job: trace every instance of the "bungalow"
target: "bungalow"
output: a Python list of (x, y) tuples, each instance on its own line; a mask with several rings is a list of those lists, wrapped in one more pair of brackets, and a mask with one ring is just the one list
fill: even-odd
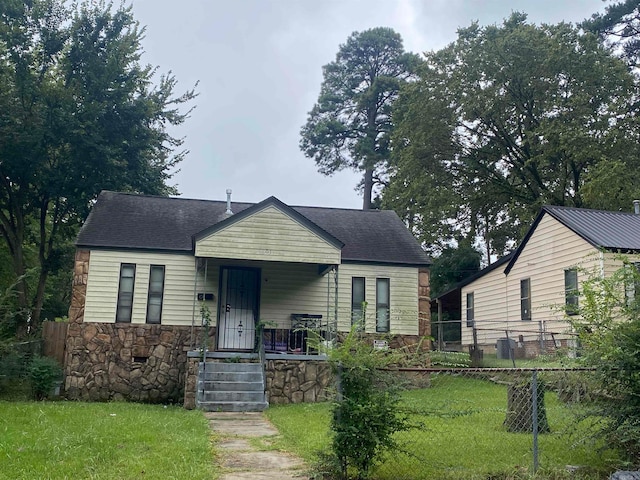
[[(100, 400), (121, 399), (155, 402), (172, 401), (218, 409), (235, 409), (226, 402), (282, 403), (320, 400), (330, 380), (327, 366), (310, 337), (330, 344), (339, 333), (349, 331), (353, 322), (360, 322), (368, 336), (388, 341), (391, 346), (417, 344), (421, 336), (429, 335), (429, 258), (394, 212), (308, 207), (291, 207), (273, 197), (256, 204), (231, 202), (229, 190), (226, 202), (139, 195), (104, 191), (99, 196), (78, 237), (65, 366), (65, 390), (67, 398)], [(262, 385), (260, 395), (243, 399), (231, 390), (240, 388), (230, 372), (218, 372), (224, 368), (235, 370), (251, 383)], [(213, 385), (213, 378), (230, 382)], [(254, 368), (254, 373), (239, 371)]]
[(565, 312), (570, 312), (579, 305), (580, 298), (576, 293), (585, 277), (593, 272), (604, 276), (609, 275), (622, 266), (621, 254), (640, 254), (640, 212), (627, 213), (554, 206), (544, 206), (516, 250), (434, 300), (451, 311), (457, 311), (457, 318), (461, 319), (461, 333), (462, 345), (470, 347), (476, 346), (491, 351), (496, 347), (499, 355), (506, 350), (508, 359), (510, 348), (516, 347), (516, 354), (531, 356), (547, 349), (571, 344), (572, 336)]

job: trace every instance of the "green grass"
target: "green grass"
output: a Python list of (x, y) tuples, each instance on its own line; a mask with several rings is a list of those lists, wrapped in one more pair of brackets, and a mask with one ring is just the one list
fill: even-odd
[(212, 479), (215, 474), (210, 430), (205, 419), (200, 412), (188, 411), (180, 407), (171, 407), (125, 403), (33, 402), (0, 402), (0, 478), (13, 479), (172, 479)]
[[(529, 478), (532, 467), (532, 435), (525, 433), (510, 433), (502, 426), (505, 416), (507, 399), (506, 386), (483, 380), (433, 374), (431, 388), (405, 392), (404, 404), (414, 411), (423, 412), (412, 416), (413, 420), (421, 422), (423, 426), (419, 429), (399, 434), (398, 439), (409, 454), (394, 452), (375, 472), (375, 479), (431, 478), (448, 479), (496, 479)], [(599, 446), (581, 441), (590, 433), (587, 423), (577, 423), (569, 408), (560, 402), (554, 393), (548, 392), (545, 397), (546, 410), (552, 433), (539, 435), (539, 463), (542, 473), (535, 478), (569, 478), (564, 469), (568, 465), (584, 466), (581, 474), (570, 478), (604, 478), (617, 458), (613, 452), (607, 451), (600, 455), (596, 452)], [(282, 448), (293, 451), (313, 462), (314, 452), (329, 446), (330, 438), (329, 434), (330, 406), (325, 404), (270, 407), (267, 414), (282, 434)]]
[(278, 449), (289, 451), (293, 451), (308, 462), (313, 462), (316, 458), (318, 452), (329, 445), (330, 432), (329, 428), (331, 404), (327, 403), (300, 403), (302, 404), (279, 405), (272, 405), (264, 413), (279, 430), (282, 435), (274, 440), (273, 446)]
[[(560, 354), (556, 355), (541, 355), (535, 358), (515, 359), (515, 364), (517, 368), (549, 368), (553, 367), (557, 368), (564, 367), (579, 366), (575, 359), (568, 358), (566, 355)], [(487, 354), (483, 354), (482, 367), (487, 368), (513, 368), (514, 361), (510, 359), (498, 359), (496, 354)]]

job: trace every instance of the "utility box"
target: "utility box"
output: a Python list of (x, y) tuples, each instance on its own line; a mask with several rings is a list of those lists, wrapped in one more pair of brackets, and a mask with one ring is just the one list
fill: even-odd
[(498, 359), (512, 359), (512, 354), (515, 359), (515, 352), (516, 344), (515, 340), (508, 338), (501, 338), (497, 340), (496, 347), (496, 353)]

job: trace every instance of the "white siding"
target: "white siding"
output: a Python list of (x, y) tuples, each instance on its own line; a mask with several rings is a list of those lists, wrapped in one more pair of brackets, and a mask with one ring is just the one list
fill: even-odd
[[(292, 313), (304, 313), (318, 315), (323, 315), (323, 320), (327, 319), (327, 277), (319, 275), (317, 265), (311, 264), (293, 264), (273, 262), (229, 261), (217, 259), (207, 259), (208, 276), (217, 301), (219, 295), (219, 274), (221, 266), (231, 267), (236, 266), (258, 268), (260, 272), (260, 295), (259, 320), (269, 323), (269, 328), (289, 328)], [(217, 302), (210, 303), (212, 318), (217, 318)]]
[(351, 327), (351, 286), (353, 277), (365, 277), (365, 294), (367, 305), (365, 320), (366, 332), (375, 333), (376, 299), (376, 278), (390, 278), (390, 334), (418, 335), (418, 267), (409, 267), (376, 265), (343, 264), (339, 266), (338, 282), (339, 296), (338, 331), (349, 331)]
[(132, 323), (145, 323), (150, 265), (165, 265), (165, 279), (161, 323), (173, 325), (191, 325), (193, 308), (194, 276), (194, 260), (193, 256), (161, 253), (92, 250), (90, 256), (84, 322), (102, 322), (111, 323), (115, 321), (120, 269), (122, 263), (136, 264), (132, 318)]
[[(500, 322), (505, 319), (506, 305), (506, 277), (504, 273), (506, 264), (497, 268), (461, 289), (462, 345), (468, 345), (473, 343), (473, 330), (467, 326), (467, 293), (474, 293), (474, 316), (477, 327), (478, 342), (482, 344), (494, 342), (495, 333), (484, 329), (501, 326), (495, 322)], [(503, 337), (504, 333), (498, 336)]]
[[(221, 259), (206, 259), (206, 268), (201, 264), (196, 285), (195, 258), (189, 255), (91, 250), (85, 309), (85, 322), (115, 322), (120, 266), (123, 262), (136, 265), (132, 323), (145, 323), (150, 265), (165, 265), (165, 283), (161, 324), (176, 325), (191, 325), (193, 317), (200, 324), (200, 302), (194, 302), (194, 288), (197, 293), (214, 293), (214, 300), (205, 302), (210, 309), (213, 326), (218, 314), (219, 280), (221, 266), (240, 266), (258, 268), (260, 272), (260, 320), (274, 324), (281, 328), (288, 328), (292, 312), (322, 315), (324, 320), (333, 320), (335, 287), (332, 274), (320, 275), (316, 264), (246, 261), (232, 261)], [(346, 331), (350, 330), (351, 312), (351, 278), (355, 276), (366, 278), (366, 299), (369, 305), (366, 319), (368, 332), (375, 332), (375, 278), (390, 278), (390, 333), (418, 335), (418, 268), (408, 267), (345, 264), (339, 266), (339, 312), (339, 330)], [(208, 281), (204, 282), (205, 270)]]
[[(472, 330), (466, 327), (466, 292), (474, 292), (476, 325), (478, 329), (478, 344), (495, 344), (496, 339), (505, 337), (505, 330), (509, 330), (511, 336), (523, 335), (524, 340), (536, 340), (541, 327), (548, 333), (557, 333), (556, 339), (563, 338), (562, 334), (570, 329), (564, 318), (563, 309), (565, 302), (564, 270), (577, 267), (579, 285), (586, 277), (588, 272), (601, 270), (604, 266), (603, 257), (594, 247), (549, 215), (544, 215), (507, 276), (503, 275), (504, 267), (500, 267), (466, 286), (462, 290), (462, 344), (472, 344)], [(520, 283), (523, 279), (530, 279), (531, 301), (531, 320), (521, 320)]]
[(292, 218), (273, 206), (270, 206), (225, 228), (197, 241), (196, 246), (196, 256), (202, 257), (308, 263), (325, 264), (339, 264), (341, 251)]

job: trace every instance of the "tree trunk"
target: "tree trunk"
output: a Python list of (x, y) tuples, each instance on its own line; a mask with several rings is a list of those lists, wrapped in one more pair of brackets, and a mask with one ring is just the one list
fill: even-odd
[[(532, 393), (532, 385), (530, 381), (524, 384), (512, 385), (508, 386), (508, 401), (506, 418), (503, 424), (509, 432), (533, 432), (533, 416)], [(537, 390), (537, 411), (538, 433), (548, 433), (550, 430), (547, 419), (544, 401), (544, 387), (542, 383), (538, 383)]]
[(373, 178), (373, 169), (366, 168), (364, 175), (363, 203), (363, 210), (367, 210), (371, 209), (372, 200)]

